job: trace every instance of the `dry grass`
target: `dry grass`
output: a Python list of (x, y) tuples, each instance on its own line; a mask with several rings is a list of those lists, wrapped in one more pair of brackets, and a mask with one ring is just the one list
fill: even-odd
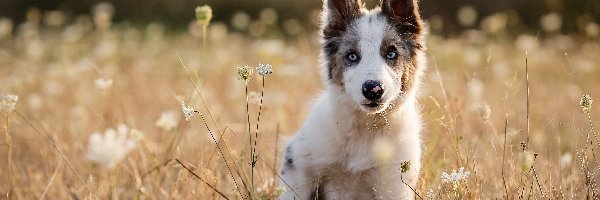
[[(256, 135), (253, 128), (248, 131), (248, 117), (255, 128), (259, 107), (252, 94), (260, 94), (263, 78), (255, 75), (248, 83), (251, 98), (247, 114), (244, 82), (237, 79), (235, 66), (269, 63), (274, 65), (274, 74), (265, 77), (264, 96), (257, 142), (255, 178), (256, 198), (271, 199), (276, 195), (278, 152), (283, 140), (297, 130), (303, 120), (309, 103), (322, 87), (318, 62), (317, 34), (309, 31), (284, 39), (272, 33), (258, 38), (230, 31), (222, 24), (211, 24), (205, 48), (200, 38), (188, 33), (165, 33), (160, 25), (154, 24), (141, 28), (122, 25), (102, 30), (93, 28), (93, 24), (81, 19), (76, 22), (58, 27), (48, 27), (31, 21), (18, 27), (14, 34), (0, 39), (0, 92), (17, 94), (19, 98), (15, 112), (2, 112), (3, 142), (0, 146), (0, 190), (2, 198), (18, 199), (217, 199), (247, 197), (251, 182), (249, 134)], [(597, 111), (593, 109), (588, 117), (577, 104), (583, 94), (600, 97), (598, 70), (600, 46), (597, 39), (555, 35), (543, 39), (525, 35), (511, 37), (472, 30), (459, 37), (445, 38), (431, 34), (428, 43), (429, 68), (421, 98), (423, 116), (427, 124), (422, 135), (425, 146), (422, 175), (415, 190), (424, 198), (430, 198), (430, 189), (435, 199), (527, 199), (534, 198), (568, 199), (599, 198), (597, 182), (600, 164), (596, 160), (600, 147), (589, 123), (599, 122)], [(142, 132), (143, 137), (129, 154), (111, 170), (88, 160), (88, 141), (93, 132), (101, 132), (122, 123)], [(442, 183), (441, 174), (460, 167), (472, 173), (464, 181), (452, 184)], [(176, 128), (167, 131), (155, 125), (161, 114), (168, 111), (177, 113)], [(184, 120), (180, 105), (183, 100), (199, 112), (188, 122)], [(112, 79), (113, 85), (103, 90), (94, 82), (100, 78)], [(525, 58), (528, 59), (529, 97), (526, 92)], [(191, 81), (180, 62), (177, 53), (190, 72)]]

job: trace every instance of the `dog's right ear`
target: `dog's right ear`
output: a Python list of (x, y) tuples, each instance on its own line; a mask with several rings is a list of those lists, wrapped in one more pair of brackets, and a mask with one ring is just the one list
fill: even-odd
[(354, 19), (360, 16), (361, 10), (363, 5), (361, 0), (324, 0), (323, 4), (322, 27), (325, 37), (335, 36), (331, 34), (338, 33), (345, 30), (347, 24), (351, 22)]

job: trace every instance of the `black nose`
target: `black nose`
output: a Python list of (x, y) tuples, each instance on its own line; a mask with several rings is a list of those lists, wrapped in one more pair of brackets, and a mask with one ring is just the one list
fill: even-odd
[(384, 93), (384, 89), (382, 83), (378, 81), (372, 80), (368, 80), (362, 84), (362, 93), (364, 97), (370, 100), (376, 100), (380, 99), (383, 95)]

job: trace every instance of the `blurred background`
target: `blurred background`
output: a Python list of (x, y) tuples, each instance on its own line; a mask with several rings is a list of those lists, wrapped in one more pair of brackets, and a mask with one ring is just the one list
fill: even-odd
[[(211, 188), (196, 180), (170, 159), (179, 158), (229, 197), (236, 197), (238, 183), (248, 183), (249, 156), (247, 122), (249, 115), (253, 125), (261, 108), (260, 137), (255, 145), (259, 153), (256, 181), (261, 199), (277, 199), (278, 165), (283, 141), (299, 129), (310, 107), (309, 103), (323, 89), (318, 58), (320, 50), (318, 27), (321, 0), (0, 0), (0, 96), (9, 93), (19, 97), (14, 112), (1, 112), (0, 129), (0, 181), (0, 195), (13, 199), (94, 199), (196, 199), (201, 197), (219, 198)], [(531, 195), (535, 199), (549, 199), (545, 194), (554, 194), (555, 199), (599, 199), (585, 193), (600, 191), (596, 180), (592, 185), (586, 175), (599, 174), (600, 163), (581, 159), (597, 157), (585, 153), (590, 145), (589, 129), (600, 120), (600, 112), (583, 113), (579, 104), (584, 94), (599, 99), (600, 2), (593, 0), (421, 0), (421, 11), (428, 24), (427, 50), (428, 68), (423, 86), (424, 154), (422, 176), (416, 189), (422, 194), (431, 193), (442, 199), (516, 199)], [(137, 133), (134, 139), (138, 146), (112, 158), (120, 164), (105, 168), (93, 157), (96, 136), (115, 127), (128, 127)], [(273, 64), (273, 74), (262, 80), (257, 74), (248, 82), (240, 81), (236, 75), (236, 66), (255, 66), (259, 63)], [(440, 179), (440, 174), (464, 167), (471, 175), (461, 188)], [(195, 21), (195, 8), (204, 5), (211, 6), (214, 16), (206, 28)], [(183, 101), (210, 119), (208, 123), (197, 117), (185, 122), (181, 110)], [(379, 0), (363, 0), (372, 9)], [(218, 153), (215, 142), (229, 155)], [(57, 146), (61, 149), (61, 157), (54, 157)], [(113, 155), (112, 148), (99, 148)], [(526, 175), (535, 166), (534, 176)], [(71, 160), (70, 167), (60, 163)], [(532, 188), (528, 193), (520, 188)], [(263, 88), (265, 104), (261, 99)]]
[[(597, 35), (600, 9), (600, 3), (596, 0), (505, 0), (501, 1), (493, 0), (447, 0), (441, 1), (421, 0), (421, 9), (424, 16), (429, 20), (432, 33), (446, 35), (455, 35), (467, 29), (480, 28), (490, 31), (505, 31), (509, 33), (520, 33), (527, 32), (540, 35), (559, 33), (577, 33)], [(254, 19), (275, 16), (272, 23), (279, 26), (298, 24), (314, 29), (315, 17), (321, 5), (321, 0), (182, 0), (178, 1), (162, 0), (108, 0), (110, 4), (114, 5), (114, 21), (131, 23), (135, 25), (141, 25), (153, 22), (160, 22), (167, 26), (169, 30), (180, 30), (186, 28), (189, 22), (193, 20), (193, 9), (197, 6), (207, 4), (214, 8), (214, 21), (228, 22), (232, 25), (243, 25)], [(89, 14), (100, 1), (91, 0), (0, 0), (0, 17), (11, 18), (16, 24), (38, 15), (53, 17), (55, 23), (74, 20), (79, 16)], [(379, 0), (365, 0), (369, 7), (373, 7)], [(237, 26), (238, 30), (244, 26)]]

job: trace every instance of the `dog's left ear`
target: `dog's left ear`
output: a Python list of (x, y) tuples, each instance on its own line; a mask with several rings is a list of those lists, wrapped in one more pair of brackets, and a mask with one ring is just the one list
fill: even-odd
[(419, 13), (417, 0), (382, 0), (381, 3), (382, 13), (387, 16), (389, 20), (395, 24), (399, 32), (407, 32), (415, 34), (421, 34), (423, 23)]

